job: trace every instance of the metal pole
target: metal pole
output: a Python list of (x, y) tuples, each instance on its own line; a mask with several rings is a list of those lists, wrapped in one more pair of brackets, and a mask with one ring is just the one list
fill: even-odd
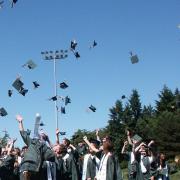
[[(56, 63), (55, 54), (54, 56), (54, 60), (53, 58), (54, 62), (54, 91), (56, 98), (57, 96), (57, 85), (56, 72)], [(56, 125), (56, 129), (58, 129), (58, 110), (57, 101), (55, 101), (55, 108), (54, 106), (55, 110), (55, 115)]]

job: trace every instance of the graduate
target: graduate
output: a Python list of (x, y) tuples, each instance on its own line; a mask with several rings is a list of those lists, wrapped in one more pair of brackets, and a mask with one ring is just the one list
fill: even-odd
[(111, 138), (109, 136), (105, 136), (107, 137), (103, 138), (103, 155), (100, 161), (99, 170), (96, 177), (97, 180), (122, 180), (122, 176), (119, 162), (117, 157), (114, 155), (113, 150), (113, 144)]
[[(89, 149), (89, 153), (84, 156), (83, 169), (83, 173), (82, 180), (94, 180), (94, 179), (96, 176), (99, 169), (99, 166), (100, 162), (99, 158), (96, 157), (96, 153), (90, 148)], [(92, 139), (90, 140), (91, 146), (95, 146), (93, 147), (98, 148), (99, 145), (99, 141)]]
[(28, 150), (27, 151), (24, 155), (20, 168), (20, 179), (23, 180), (35, 180), (40, 179), (40, 175), (41, 175), (40, 171), (41, 171), (42, 160), (46, 161), (50, 161), (54, 162), (55, 160), (55, 155), (53, 151), (47, 146), (45, 140), (49, 139), (44, 135), (46, 134), (41, 134), (39, 139), (37, 138), (35, 138), (31, 139), (28, 132), (24, 130), (23, 123), (23, 118), (21, 115), (17, 115), (16, 118), (19, 124), (19, 127), (20, 133), (23, 139), (24, 143), (28, 146)]

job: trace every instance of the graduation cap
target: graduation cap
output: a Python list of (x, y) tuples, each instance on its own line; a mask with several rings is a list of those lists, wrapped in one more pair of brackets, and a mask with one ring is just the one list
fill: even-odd
[(32, 130), (27, 129), (27, 135), (29, 135), (30, 137), (31, 131)]
[(132, 138), (134, 140), (138, 141), (138, 142), (142, 141), (142, 139), (139, 135), (135, 134)]
[(92, 112), (96, 112), (96, 106), (95, 108), (92, 104), (89, 108)]
[(2, 107), (1, 109), (0, 107), (0, 116), (3, 116), (1, 117), (8, 115), (7, 111)]
[(57, 96), (54, 96), (48, 99), (49, 100), (57, 101)]
[(74, 54), (77, 59), (81, 57), (80, 56), (79, 52), (74, 52)]
[(127, 96), (123, 95), (122, 94), (121, 99), (125, 99), (126, 97)]
[(40, 85), (37, 81), (34, 81), (33, 84), (34, 85), (34, 89), (38, 88)]
[(1, 1), (0, 4), (0, 8), (3, 8), (4, 1)]
[(65, 89), (69, 87), (68, 86), (65, 82), (61, 82), (63, 83), (60, 83), (60, 87), (61, 89)]
[(71, 40), (71, 49), (74, 50), (76, 49), (77, 43), (74, 39), (72, 42)]
[(16, 90), (20, 92), (24, 84), (20, 79), (21, 78), (17, 78), (13, 83), (12, 85)]
[(11, 7), (12, 9), (14, 6), (14, 4), (16, 4), (18, 0), (12, 0), (11, 4), (12, 2)]
[(25, 89), (22, 87), (19, 92), (21, 95), (25, 96), (27, 94), (28, 90), (29, 89)]
[(66, 135), (66, 132), (60, 132), (59, 134), (63, 136)]
[(62, 114), (66, 114), (65, 107), (61, 107), (61, 112)]
[(65, 105), (69, 104), (70, 102), (71, 104), (71, 99), (67, 96), (65, 98)]
[(8, 90), (8, 96), (11, 97), (12, 95), (13, 90), (12, 92), (12, 90)]
[(31, 60), (30, 60), (25, 64), (24, 63), (23, 67), (29, 67), (27, 68), (32, 69), (36, 68), (37, 65)]
[(43, 127), (44, 126), (46, 125), (42, 122), (40, 122), (39, 126)]
[(130, 51), (131, 58), (130, 56), (131, 60), (131, 63), (134, 64), (139, 62), (139, 59), (137, 55), (133, 55), (132, 51), (131, 53)]
[(100, 145), (100, 141), (99, 141), (95, 139), (91, 138), (89, 139), (90, 143), (92, 143), (98, 146)]
[(90, 46), (90, 49), (95, 47), (96, 45), (97, 47), (97, 43), (94, 39), (92, 46)]

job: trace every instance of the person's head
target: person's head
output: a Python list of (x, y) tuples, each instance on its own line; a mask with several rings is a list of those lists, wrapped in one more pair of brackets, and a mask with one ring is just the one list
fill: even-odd
[[(94, 139), (90, 139), (90, 143), (93, 148), (99, 149), (99, 146), (100, 142)], [(90, 147), (89, 149), (89, 153), (94, 154), (94, 152)]]
[(63, 145), (67, 148), (68, 148), (70, 144), (70, 140), (66, 138), (64, 138), (63, 141)]
[(112, 152), (113, 151), (113, 147), (112, 138), (108, 136), (105, 136), (103, 139), (103, 150), (106, 152)]
[(163, 160), (163, 162), (166, 158), (164, 153), (160, 153), (160, 160)]
[(66, 152), (66, 149), (64, 145), (62, 144), (58, 144), (54, 146), (53, 149), (53, 150), (57, 156), (58, 156)]
[(83, 147), (84, 145), (84, 143), (83, 142), (79, 142), (78, 145), (79, 147)]
[(28, 146), (23, 146), (21, 151), (23, 152), (27, 152), (28, 148)]
[(16, 156), (20, 156), (21, 152), (19, 148), (17, 146), (15, 149), (14, 147), (13, 154)]
[(139, 135), (135, 134), (132, 138), (132, 143), (136, 146), (137, 146), (141, 143), (142, 139)]

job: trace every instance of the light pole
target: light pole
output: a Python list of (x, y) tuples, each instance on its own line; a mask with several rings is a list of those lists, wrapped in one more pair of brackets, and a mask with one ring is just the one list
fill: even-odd
[[(55, 51), (47, 51), (41, 52), (41, 56), (42, 55), (44, 60), (51, 61), (53, 61), (53, 69), (54, 85), (54, 96), (58, 97), (57, 90), (57, 74), (56, 61), (62, 59), (64, 59), (68, 57), (68, 50), (57, 50)], [(55, 117), (56, 127), (58, 130), (59, 125), (58, 110), (57, 101), (58, 100), (54, 101), (54, 109)]]

